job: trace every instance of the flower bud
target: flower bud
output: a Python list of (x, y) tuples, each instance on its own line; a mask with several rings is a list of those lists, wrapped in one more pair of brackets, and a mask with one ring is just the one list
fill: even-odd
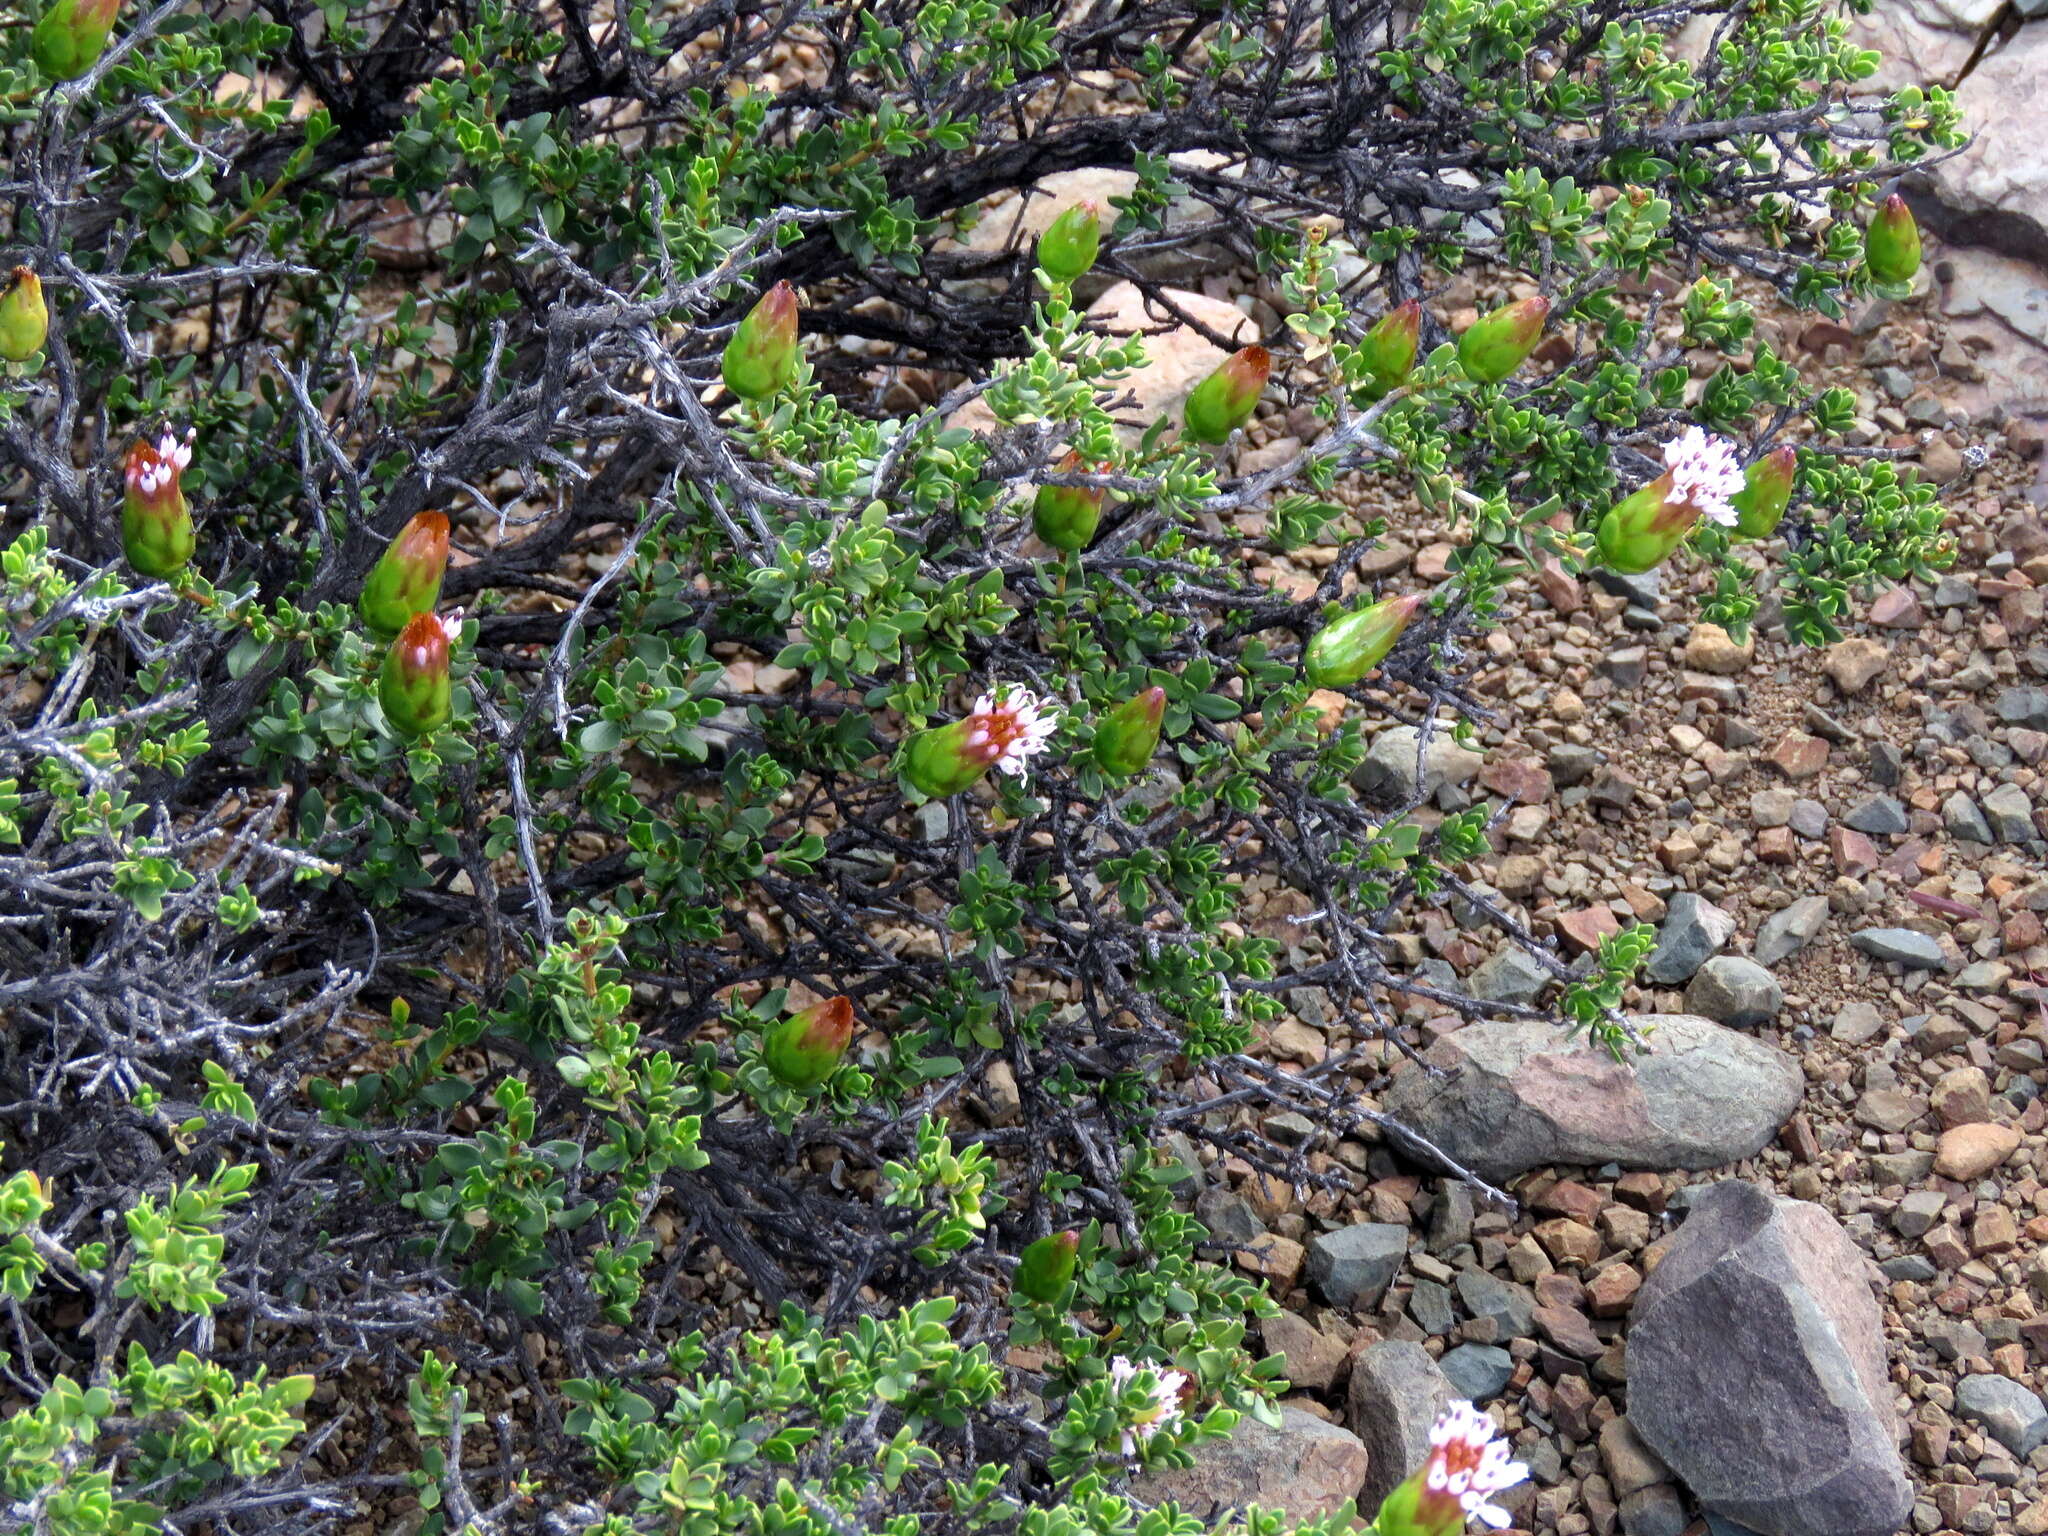
[(795, 291), (787, 281), (780, 281), (762, 297), (739, 325), (724, 349), (722, 367), (724, 381), (734, 394), (749, 400), (763, 400), (783, 390), (793, 377), (798, 354), (797, 301)]
[(904, 746), (900, 770), (913, 788), (930, 799), (943, 799), (971, 787), (992, 767), (1021, 777), (1028, 759), (1044, 749), (1058, 725), (1056, 714), (1032, 693), (1022, 688), (1002, 688), (981, 696), (969, 717), (948, 725), (926, 729), (913, 735)]
[(432, 612), (439, 598), (448, 555), (449, 521), (442, 512), (430, 511), (416, 514), (386, 548), (367, 579), (359, 599), (359, 614), (373, 632), (385, 637), (396, 636), (415, 615)]
[(48, 312), (38, 275), (27, 266), (15, 266), (6, 287), (0, 290), (0, 357), (11, 362), (26, 362), (40, 352), (47, 336)]
[(432, 613), (418, 613), (408, 620), (387, 652), (381, 671), (379, 697), (386, 720), (401, 734), (413, 736), (428, 734), (446, 723), (452, 715), (452, 686), (450, 676), (450, 625)]
[[(1085, 550), (1092, 542), (1099, 526), (1105, 492), (1096, 488), (1047, 484), (1038, 488), (1032, 514), (1034, 533), (1048, 546), (1067, 551)], [(1056, 467), (1060, 473), (1077, 473), (1083, 468), (1078, 450), (1068, 453)]]
[(1309, 642), (1303, 653), (1304, 672), (1310, 683), (1319, 688), (1342, 688), (1354, 685), (1386, 657), (1416, 612), (1428, 601), (1424, 593), (1380, 600), (1342, 615), (1323, 628)]
[(34, 28), (31, 40), (31, 53), (41, 72), (55, 81), (67, 82), (85, 75), (105, 51), (120, 0), (54, 0)]
[(815, 1092), (837, 1069), (851, 1044), (854, 1020), (852, 1005), (846, 996), (836, 996), (778, 1020), (764, 1030), (762, 1057), (771, 1074), (785, 1086), (803, 1093)]
[(1746, 467), (1744, 489), (1729, 499), (1737, 514), (1736, 530), (1739, 537), (1747, 539), (1765, 539), (1774, 532), (1789, 503), (1797, 466), (1797, 451), (1790, 445), (1784, 445)]
[(1538, 296), (1511, 303), (1480, 318), (1462, 334), (1458, 344), (1459, 361), (1468, 377), (1479, 383), (1497, 383), (1515, 371), (1541, 340), (1551, 301)]
[(1494, 1424), (1468, 1401), (1454, 1399), (1438, 1417), (1430, 1433), (1431, 1448), (1423, 1464), (1384, 1498), (1373, 1523), (1377, 1536), (1464, 1536), (1469, 1519), (1496, 1530), (1513, 1523), (1506, 1511), (1490, 1503), (1492, 1496), (1527, 1479), (1527, 1466), (1509, 1459), (1509, 1445), (1495, 1438)]
[(196, 533), (179, 477), (192, 459), (191, 433), (182, 441), (166, 430), (155, 443), (144, 440), (132, 444), (124, 460), (124, 499), (122, 526), (124, 552), (131, 566), (141, 575), (157, 578), (169, 577), (189, 563), (196, 546)]
[(1872, 276), (1881, 282), (1899, 284), (1909, 282), (1917, 273), (1921, 260), (1921, 235), (1913, 215), (1902, 197), (1895, 192), (1887, 198), (1872, 219), (1865, 237), (1865, 262)]
[(1037, 249), (1037, 264), (1059, 283), (1070, 283), (1090, 270), (1097, 259), (1101, 235), (1098, 204), (1085, 200), (1068, 206), (1053, 219), (1039, 239)]
[(1739, 516), (1732, 500), (1747, 486), (1732, 444), (1692, 426), (1664, 449), (1665, 473), (1608, 510), (1596, 528), (1596, 543), (1603, 561), (1617, 571), (1637, 575), (1654, 568), (1676, 550), (1702, 515), (1719, 524), (1733, 528)]
[(1079, 1243), (1079, 1233), (1068, 1231), (1042, 1237), (1025, 1247), (1013, 1279), (1013, 1289), (1032, 1300), (1051, 1305), (1060, 1303), (1072, 1282)]
[(1371, 393), (1376, 398), (1403, 384), (1413, 368), (1418, 354), (1422, 311), (1419, 301), (1410, 299), (1388, 312), (1367, 333), (1359, 345), (1359, 355), (1371, 378)]
[(1093, 746), (1096, 761), (1104, 771), (1116, 776), (1131, 776), (1143, 771), (1151, 761), (1158, 747), (1167, 699), (1164, 688), (1155, 686), (1141, 692), (1109, 712), (1097, 724)]
[(1189, 436), (1203, 443), (1220, 444), (1249, 419), (1271, 374), (1271, 355), (1264, 346), (1254, 344), (1239, 350), (1194, 388), (1184, 405), (1184, 425)]

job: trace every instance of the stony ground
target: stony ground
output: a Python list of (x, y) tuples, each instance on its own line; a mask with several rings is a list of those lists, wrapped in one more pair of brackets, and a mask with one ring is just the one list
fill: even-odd
[[(2048, 1107), (2041, 1102), (2048, 991), (2043, 831), (2048, 831), (2048, 524), (2039, 432), (1968, 400), (1978, 353), (1948, 337), (1939, 287), (1920, 302), (1876, 308), (1845, 326), (1784, 319), (1776, 338), (1864, 400), (1860, 439), (1907, 450), (1949, 489), (1962, 557), (1938, 585), (1881, 596), (1832, 648), (1794, 647), (1767, 620), (1748, 645), (1697, 622), (1687, 567), (1604, 586), (1552, 575), (1520, 592), (1486, 647), (1481, 690), (1500, 710), (1485, 752), (1443, 764), (1442, 810), (1485, 797), (1509, 807), (1483, 875), (1517, 916), (1571, 957), (1633, 919), (1660, 924), (1661, 942), (1636, 1012), (1705, 1015), (1797, 1065), (1768, 1146), (1711, 1173), (1579, 1163), (1515, 1172), (1513, 1218), (1362, 1143), (1335, 1149), (1362, 1176), (1356, 1196), (1300, 1195), (1241, 1166), (1209, 1167), (1197, 1208), (1290, 1307), (1265, 1336), (1291, 1363), (1297, 1410), (1354, 1429), (1384, 1468), (1448, 1389), (1491, 1402), (1535, 1474), (1516, 1516), (1522, 1530), (1663, 1536), (1744, 1528), (1697, 1512), (1712, 1467), (1672, 1474), (1630, 1428), (1630, 1345), (1651, 1277), (1706, 1182), (1738, 1179), (1829, 1212), (1861, 1258), (1830, 1283), (1846, 1308), (1860, 1290), (1880, 1308), (1885, 1358), (1868, 1365), (1897, 1412), (1915, 1531), (2048, 1533), (2048, 1413), (2039, 1397), (2048, 1345)], [(1175, 1491), (1321, 1498), (1358, 1468), (1299, 1414), (1279, 1450), (1260, 1444)], [(1446, 906), (1397, 939), (1409, 961), (1510, 1001), (1534, 1001), (1539, 976)], [(1432, 527), (1396, 519), (1374, 571), (1401, 589), (1441, 577), (1449, 548)], [(1267, 1042), (1275, 1058), (1306, 1063), (1352, 1039), (1306, 997)], [(1639, 1091), (1586, 1081), (1574, 1085), (1619, 1123), (1558, 1144), (1628, 1147)], [(1246, 454), (1284, 457), (1306, 416), (1263, 422)], [(1732, 1089), (1733, 1118), (1776, 1091), (1744, 1079)], [(1728, 1063), (1687, 1057), (1696, 1085)], [(1454, 1023), (1411, 1014), (1425, 1042)]]

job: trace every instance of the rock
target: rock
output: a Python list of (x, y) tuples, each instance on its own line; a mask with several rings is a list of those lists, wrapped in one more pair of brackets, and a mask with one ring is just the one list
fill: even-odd
[(1981, 1426), (2016, 1456), (2024, 1460), (2048, 1438), (2048, 1409), (2038, 1395), (2011, 1378), (1997, 1375), (1972, 1375), (1964, 1377), (1955, 1390), (1958, 1413)]
[(1683, 1536), (1689, 1524), (1684, 1505), (1676, 1489), (1667, 1484), (1657, 1484), (1632, 1493), (1620, 1499), (1619, 1510), (1624, 1536)]
[(1827, 649), (1822, 666), (1841, 694), (1848, 696), (1859, 694), (1889, 664), (1890, 650), (1883, 642), (1868, 637), (1853, 637), (1836, 643)]
[(1739, 1027), (1751, 1027), (1773, 1020), (1784, 1003), (1783, 989), (1767, 969), (1752, 960), (1738, 956), (1719, 956), (1704, 963), (1685, 993), (1687, 1009), (1715, 1021)]
[(1800, 951), (1816, 937), (1827, 921), (1829, 910), (1827, 898), (1820, 896), (1809, 896), (1798, 899), (1760, 924), (1753, 948), (1754, 959), (1762, 965), (1776, 965)]
[(1658, 932), (1657, 944), (1645, 962), (1643, 976), (1655, 985), (1674, 986), (1690, 980), (1704, 962), (1723, 947), (1737, 927), (1734, 918), (1714, 904), (1692, 892), (1682, 892), (1672, 897), (1666, 916)]
[(1480, 1405), (1489, 1402), (1505, 1390), (1514, 1373), (1514, 1360), (1507, 1350), (1492, 1345), (1464, 1344), (1447, 1351), (1437, 1364), (1457, 1395)]
[(1799, 1105), (1804, 1078), (1796, 1062), (1771, 1046), (1692, 1015), (1651, 1015), (1635, 1020), (1647, 1036), (1648, 1052), (1618, 1064), (1601, 1048), (1575, 1045), (1543, 1021), (1478, 1021), (1449, 1032), (1429, 1047), (1424, 1059), (1451, 1075), (1435, 1080), (1408, 1063), (1397, 1069), (1384, 1100), (1385, 1110), (1487, 1179), (1504, 1179), (1547, 1163), (1663, 1169), (1701, 1169), (1723, 1165), (1761, 1150)]
[[(1129, 281), (1121, 281), (1102, 295), (1088, 310), (1088, 316), (1119, 337), (1168, 326), (1161, 334), (1145, 336), (1146, 366), (1115, 384), (1119, 394), (1135, 394), (1136, 404), (1119, 414), (1120, 425), (1133, 440), (1158, 419), (1174, 415), (1193, 388), (1230, 355), (1163, 310), (1151, 308), (1142, 291)], [(1187, 290), (1164, 288), (1161, 295), (1209, 328), (1242, 343), (1256, 340), (1256, 326), (1236, 305)], [(986, 432), (994, 430), (995, 420), (986, 403), (978, 397), (948, 418), (947, 426)]]
[(1629, 1335), (1629, 1420), (1646, 1445), (1675, 1470), (1703, 1504), (1768, 1536), (1892, 1536), (1907, 1518), (1914, 1497), (1897, 1449), (1899, 1434), (1884, 1354), (1883, 1325), (1861, 1251), (1821, 1206), (1777, 1197), (1746, 1181), (1714, 1184), (1700, 1196), (1638, 1298)]
[(2002, 722), (2038, 731), (2048, 731), (2048, 689), (2036, 687), (2017, 687), (2000, 690), (1995, 702), (1995, 710)]
[(2048, 120), (2048, 30), (2021, 26), (2004, 46), (1988, 51), (1979, 60), (1967, 83), (1972, 101), (1997, 104), (1977, 128), (1970, 144), (1954, 157), (1909, 175), (1907, 185), (1915, 194), (1916, 212), (1934, 231), (1956, 245), (1986, 246), (2007, 255), (2036, 263), (2048, 261), (2048, 144), (2025, 124)]
[(1332, 1513), (1357, 1495), (1366, 1480), (1370, 1458), (1366, 1446), (1352, 1432), (1292, 1406), (1281, 1408), (1281, 1425), (1272, 1429), (1246, 1413), (1227, 1437), (1197, 1447), (1192, 1467), (1151, 1472), (1133, 1480), (1133, 1489), (1150, 1502), (1172, 1500), (1204, 1522), (1250, 1504), (1284, 1511), (1291, 1520), (1303, 1521)]
[(1599, 1428), (1598, 1437), (1601, 1460), (1614, 1496), (1621, 1499), (1640, 1489), (1668, 1481), (1671, 1470), (1645, 1445), (1626, 1418), (1618, 1417), (1609, 1420)]
[(1864, 1000), (1859, 999), (1844, 1004), (1831, 1021), (1830, 1034), (1833, 1039), (1846, 1044), (1863, 1044), (1879, 1035), (1886, 1028), (1884, 1016), (1876, 1006)]
[(1789, 731), (1766, 754), (1767, 759), (1791, 780), (1802, 781), (1819, 773), (1827, 764), (1830, 750), (1827, 742), (1819, 737), (1796, 731)]
[(1368, 1472), (1359, 1502), (1360, 1509), (1375, 1512), (1385, 1496), (1428, 1457), (1430, 1429), (1436, 1418), (1457, 1394), (1449, 1380), (1420, 1345), (1404, 1340), (1384, 1340), (1363, 1350), (1354, 1364), (1348, 1395), (1348, 1421), (1368, 1452)]
[(2028, 793), (2017, 785), (2008, 783), (1999, 786), (1981, 798), (1981, 811), (1990, 831), (2000, 843), (2019, 843), (2032, 840), (2040, 835), (2035, 825), (2033, 803)]
[(1474, 777), (1483, 763), (1483, 756), (1457, 744), (1446, 729), (1435, 729), (1418, 765), (1419, 727), (1399, 726), (1386, 731), (1375, 737), (1355, 777), (1360, 791), (1387, 804), (1403, 804), (1432, 796), (1445, 784), (1462, 784)]
[(1203, 1191), (1194, 1201), (1194, 1215), (1219, 1245), (1242, 1245), (1265, 1235), (1267, 1228), (1250, 1204), (1241, 1196), (1221, 1188), (1211, 1187)]
[(1531, 1336), (1535, 1297), (1525, 1286), (1506, 1281), (1475, 1267), (1458, 1272), (1454, 1285), (1461, 1301), (1474, 1317), (1492, 1320), (1499, 1339), (1510, 1340)]
[(1858, 804), (1843, 819), (1846, 826), (1871, 836), (1902, 835), (1908, 831), (1910, 824), (1904, 807), (1896, 798), (1886, 795), (1873, 795)]
[(1947, 962), (1939, 942), (1930, 936), (1911, 929), (1899, 928), (1872, 928), (1856, 931), (1849, 940), (1855, 948), (1878, 959), (1897, 963), (1912, 968), (1935, 970), (1943, 969)]
[(1312, 1287), (1328, 1304), (1366, 1310), (1375, 1306), (1397, 1273), (1406, 1254), (1409, 1232), (1406, 1227), (1390, 1223), (1364, 1222), (1312, 1237), (1308, 1243), (1307, 1276)]
[(1847, 23), (1847, 39), (1859, 48), (1877, 49), (1883, 58), (1877, 73), (1859, 85), (1858, 90), (1889, 93), (1905, 85), (1939, 84), (1954, 78), (1968, 62), (1978, 36), (1997, 8), (1997, 0), (1898, 0), (1866, 17), (1854, 18)]
[(2021, 1144), (2021, 1134), (2013, 1127), (1992, 1123), (1975, 1123), (1956, 1126), (1944, 1132), (1937, 1143), (1933, 1169), (1943, 1177), (1962, 1183), (1972, 1183), (2002, 1165)]
[(1551, 979), (1550, 973), (1519, 947), (1509, 945), (1496, 953), (1473, 971), (1466, 983), (1471, 995), (1488, 1001), (1533, 1006)]
[(1974, 1066), (1962, 1066), (1943, 1073), (1930, 1093), (1930, 1108), (1944, 1129), (1990, 1122), (1991, 1117), (1991, 1084), (1986, 1072)]
[(1975, 801), (1961, 791), (1956, 791), (1949, 796), (1943, 805), (1943, 820), (1946, 831), (1954, 838), (1984, 844), (1992, 843), (1991, 831)]
[(1694, 625), (1683, 650), (1684, 665), (1715, 675), (1736, 675), (1747, 668), (1754, 654), (1754, 635), (1738, 645), (1720, 625), (1702, 621)]
[(1287, 1364), (1286, 1377), (1295, 1387), (1312, 1392), (1328, 1392), (1340, 1377), (1348, 1357), (1348, 1350), (1342, 1342), (1316, 1329), (1297, 1313), (1284, 1310), (1261, 1324), (1263, 1340), (1267, 1351), (1285, 1356)]

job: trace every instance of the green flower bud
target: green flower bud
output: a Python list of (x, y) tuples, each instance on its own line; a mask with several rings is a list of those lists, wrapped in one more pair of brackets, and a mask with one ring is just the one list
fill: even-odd
[(439, 511), (417, 513), (386, 548), (367, 579), (359, 599), (359, 614), (372, 631), (384, 637), (396, 636), (416, 614), (431, 612), (438, 602), (447, 560), (450, 521)]
[(1097, 724), (1093, 746), (1094, 757), (1103, 770), (1115, 776), (1132, 776), (1146, 769), (1158, 748), (1167, 698), (1164, 688), (1156, 686), (1146, 689), (1109, 712)]
[(120, 0), (54, 0), (35, 26), (31, 40), (31, 53), (40, 71), (53, 80), (65, 83), (85, 75), (105, 51)]
[(1476, 320), (1459, 339), (1458, 350), (1459, 361), (1468, 377), (1480, 383), (1497, 383), (1513, 373), (1536, 347), (1542, 336), (1550, 305), (1549, 299), (1539, 296), (1514, 302)]
[(1344, 688), (1356, 684), (1385, 658), (1427, 598), (1423, 593), (1380, 600), (1342, 615), (1323, 628), (1309, 642), (1303, 653), (1304, 674), (1318, 688)]
[[(1102, 489), (1047, 484), (1039, 487), (1033, 503), (1033, 529), (1038, 538), (1051, 547), (1068, 551), (1085, 550), (1093, 541), (1099, 526), (1105, 493)], [(1078, 450), (1068, 453), (1056, 467), (1060, 473), (1077, 473), (1083, 468)]]
[(1052, 709), (1028, 690), (1007, 686), (981, 696), (973, 713), (961, 721), (916, 732), (904, 746), (900, 766), (904, 777), (916, 791), (930, 799), (942, 799), (970, 788), (992, 767), (1021, 777), (1029, 758), (1044, 749), (1059, 723)]
[(413, 615), (388, 650), (381, 669), (379, 698), (387, 722), (403, 736), (426, 735), (448, 722), (452, 714), (449, 626), (431, 612)]
[(1411, 299), (1388, 312), (1367, 333), (1359, 344), (1359, 356), (1371, 377), (1371, 395), (1378, 398), (1404, 383), (1414, 366), (1418, 353), (1422, 311), (1419, 301)]
[(1718, 524), (1734, 529), (1739, 518), (1734, 499), (1747, 487), (1733, 443), (1691, 426), (1662, 450), (1667, 471), (1606, 512), (1596, 529), (1596, 544), (1603, 559), (1612, 569), (1636, 575), (1654, 568), (1679, 547), (1696, 521), (1703, 515)]
[(1184, 425), (1189, 436), (1203, 443), (1220, 444), (1251, 417), (1271, 373), (1271, 355), (1263, 346), (1254, 344), (1239, 350), (1194, 388), (1184, 406)]
[(27, 266), (16, 266), (4, 290), (0, 290), (0, 358), (12, 362), (26, 362), (42, 351), (48, 329), (48, 312), (38, 275)]
[(785, 1086), (805, 1094), (815, 1092), (839, 1066), (851, 1043), (854, 1019), (852, 1004), (846, 996), (836, 996), (778, 1020), (766, 1028), (763, 1039), (763, 1059), (773, 1077)]
[(1902, 197), (1896, 192), (1885, 199), (1866, 230), (1865, 261), (1872, 276), (1884, 284), (1905, 284), (1916, 275), (1921, 261), (1921, 234), (1913, 215)]
[(129, 563), (139, 574), (154, 578), (167, 578), (188, 564), (196, 548), (196, 532), (179, 477), (192, 459), (191, 433), (182, 441), (166, 430), (156, 442), (138, 441), (131, 445), (124, 460), (123, 550)]
[(724, 381), (734, 394), (749, 400), (764, 400), (785, 388), (794, 375), (798, 355), (797, 302), (795, 291), (787, 281), (781, 281), (763, 296), (740, 323), (724, 349), (722, 367)]
[(1090, 270), (1097, 259), (1101, 235), (1099, 206), (1092, 201), (1084, 200), (1071, 205), (1058, 214), (1039, 238), (1037, 249), (1037, 264), (1059, 283), (1070, 283)]
[(1079, 1233), (1068, 1231), (1042, 1237), (1025, 1247), (1013, 1279), (1014, 1290), (1032, 1300), (1055, 1306), (1065, 1297), (1072, 1282), (1079, 1243)]
[(1746, 467), (1744, 490), (1729, 499), (1739, 515), (1736, 526), (1738, 538), (1757, 540), (1768, 538), (1775, 530), (1789, 504), (1797, 467), (1797, 451), (1790, 445), (1784, 445)]

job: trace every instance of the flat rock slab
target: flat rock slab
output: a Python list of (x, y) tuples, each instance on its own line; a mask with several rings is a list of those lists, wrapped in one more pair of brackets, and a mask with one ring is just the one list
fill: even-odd
[(1703, 1190), (1636, 1302), (1629, 1334), (1629, 1421), (1645, 1443), (1689, 1485), (1702, 1504), (1766, 1536), (1893, 1536), (1912, 1510), (1913, 1492), (1898, 1453), (1899, 1429), (1867, 1259), (1831, 1215), (1818, 1205), (1773, 1196), (1754, 1184), (1731, 1180)]
[(1297, 1408), (1284, 1407), (1279, 1428), (1268, 1427), (1246, 1414), (1228, 1437), (1196, 1448), (1194, 1466), (1150, 1473), (1133, 1480), (1133, 1490), (1150, 1503), (1173, 1499), (1187, 1512), (1205, 1521), (1250, 1504), (1284, 1512), (1291, 1520), (1302, 1521), (1330, 1514), (1357, 1496), (1366, 1479), (1368, 1457), (1365, 1445), (1351, 1432)]
[(1647, 1033), (1649, 1052), (1619, 1064), (1603, 1050), (1573, 1043), (1554, 1025), (1541, 1021), (1473, 1022), (1438, 1039), (1423, 1060), (1450, 1075), (1435, 1079), (1411, 1063), (1399, 1068), (1383, 1104), (1389, 1113), (1483, 1177), (1497, 1181), (1551, 1163), (1696, 1170), (1715, 1167), (1753, 1155), (1768, 1143), (1799, 1105), (1805, 1079), (1796, 1061), (1772, 1046), (1694, 1015), (1645, 1015), (1635, 1022)]

